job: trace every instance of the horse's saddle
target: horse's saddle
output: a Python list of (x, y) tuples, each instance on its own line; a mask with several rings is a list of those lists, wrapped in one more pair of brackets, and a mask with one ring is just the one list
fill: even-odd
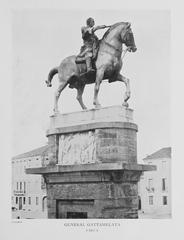
[[(100, 40), (99, 40), (94, 43), (96, 44), (93, 44), (93, 47), (91, 52), (92, 54), (92, 59), (91, 57), (92, 61), (92, 65), (95, 66), (95, 62), (97, 57), (98, 52), (100, 43)], [(80, 52), (79, 56), (78, 54), (75, 61), (77, 65), (78, 64), (82, 64), (81, 63), (85, 64), (86, 63), (85, 58), (85, 56), (80, 57), (82, 56), (80, 56), (81, 52), (85, 51), (85, 46), (82, 46)]]
[[(80, 78), (76, 80), (75, 78), (70, 80), (69, 88), (73, 88), (77, 86), (75, 85), (81, 84), (81, 81), (85, 81), (85, 83), (93, 83), (96, 77), (96, 61), (98, 53), (99, 48), (99, 44), (94, 48), (93, 48), (91, 61), (93, 72), (88, 72), (87, 74), (87, 69), (85, 56), (83, 57), (80, 56), (80, 54), (77, 56), (75, 61), (78, 67), (80, 74)], [(82, 49), (81, 50), (82, 52)]]

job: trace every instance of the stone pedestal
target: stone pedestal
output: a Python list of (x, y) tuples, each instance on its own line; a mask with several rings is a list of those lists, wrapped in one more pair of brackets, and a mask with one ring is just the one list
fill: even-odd
[(27, 173), (36, 174), (42, 174), (45, 179), (47, 187), (48, 211), (49, 218), (138, 218), (138, 181), (143, 171), (151, 170), (155, 170), (155, 166), (137, 165), (137, 126), (133, 121), (133, 111), (120, 106), (114, 106), (100, 109), (95, 109), (73, 113), (63, 114), (51, 117), (50, 127), (47, 134), (49, 145), (49, 163), (47, 167), (41, 168), (27, 169)]

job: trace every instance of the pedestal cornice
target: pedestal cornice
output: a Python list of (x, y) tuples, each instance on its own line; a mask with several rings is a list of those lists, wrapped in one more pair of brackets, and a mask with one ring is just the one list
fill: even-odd
[(138, 127), (135, 123), (127, 122), (111, 121), (113, 122), (106, 122), (102, 121), (104, 122), (93, 122), (81, 124), (70, 126), (61, 127), (49, 129), (46, 134), (47, 136), (55, 134), (62, 134), (79, 132), (88, 131), (98, 129), (118, 128), (123, 129), (131, 129), (136, 131), (136, 132), (138, 131)]

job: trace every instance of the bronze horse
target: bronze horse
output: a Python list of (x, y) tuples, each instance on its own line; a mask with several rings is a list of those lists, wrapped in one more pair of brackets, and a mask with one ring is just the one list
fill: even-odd
[(58, 73), (60, 84), (55, 94), (54, 113), (58, 113), (58, 100), (61, 93), (64, 88), (69, 84), (69, 87), (77, 89), (77, 99), (81, 105), (82, 109), (87, 109), (83, 102), (82, 95), (86, 84), (95, 83), (93, 104), (94, 104), (96, 108), (100, 107), (100, 104), (98, 100), (98, 94), (100, 85), (103, 79), (107, 79), (111, 82), (118, 81), (124, 82), (126, 86), (126, 89), (123, 106), (129, 107), (127, 102), (130, 97), (130, 90), (129, 79), (128, 79), (120, 74), (120, 71), (122, 67), (122, 58), (121, 60), (122, 52), (122, 44), (126, 44), (128, 51), (135, 52), (137, 49), (135, 45), (134, 38), (131, 28), (131, 24), (127, 22), (121, 22), (113, 25), (106, 31), (103, 37), (100, 41), (98, 53), (96, 60), (96, 71), (94, 75), (90, 77), (83, 74), (86, 70), (86, 66), (84, 63), (80, 64), (75, 64), (76, 56), (70, 56), (66, 58), (61, 62), (60, 66), (51, 70), (46, 81), (48, 87), (52, 86), (51, 81), (54, 75)]

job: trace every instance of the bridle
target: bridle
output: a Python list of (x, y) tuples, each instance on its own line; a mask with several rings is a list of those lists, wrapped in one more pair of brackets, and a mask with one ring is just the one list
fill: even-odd
[[(121, 49), (117, 48), (109, 43), (105, 41), (105, 39), (102, 41), (107, 45), (115, 50), (115, 51), (120, 53), (121, 55), (123, 52), (122, 58), (121, 56), (122, 60), (125, 56), (125, 55), (127, 52), (131, 47), (129, 47), (131, 46), (127, 47), (124, 51), (122, 47), (120, 48)], [(129, 28), (128, 28), (124, 36), (125, 38), (128, 32), (129, 32)]]
[[(122, 56), (121, 58), (123, 59), (124, 58), (126, 53), (129, 51), (130, 47), (128, 47), (124, 50), (122, 50), (123, 55)], [(125, 53), (123, 53), (123, 52), (124, 52)]]

